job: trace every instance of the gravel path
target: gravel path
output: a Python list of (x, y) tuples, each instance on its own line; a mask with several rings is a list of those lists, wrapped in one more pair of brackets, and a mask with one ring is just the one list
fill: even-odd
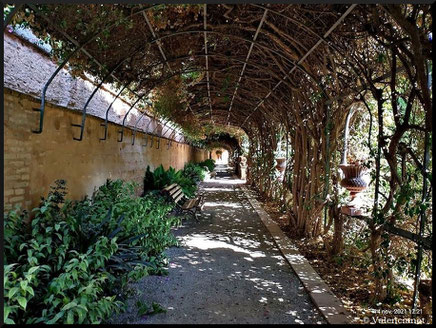
[[(216, 179), (202, 184), (201, 191), (205, 196), (205, 201), (200, 222), (190, 219), (174, 232), (183, 246), (171, 248), (166, 251), (170, 262), (168, 276), (148, 276), (131, 286), (137, 293), (128, 302), (128, 311), (111, 319), (111, 323), (164, 324), (252, 323), (256, 324), (269, 323), (326, 323), (305, 292), (301, 283), (281, 255), (265, 227), (237, 185), (240, 180), (232, 180), (231, 176), (221, 166)], [(137, 299), (149, 305), (154, 301), (166, 308), (168, 312), (152, 315), (139, 316), (136, 304)]]

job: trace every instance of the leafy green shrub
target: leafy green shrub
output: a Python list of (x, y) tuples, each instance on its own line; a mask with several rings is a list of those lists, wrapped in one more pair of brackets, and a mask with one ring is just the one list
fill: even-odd
[(170, 231), (171, 226), (177, 223), (176, 219), (166, 217), (172, 206), (156, 195), (151, 194), (143, 198), (134, 196), (134, 184), (117, 180), (109, 181), (95, 192), (91, 198), (78, 202), (64, 201), (65, 191), (65, 181), (59, 181), (39, 207), (34, 209), (35, 216), (30, 225), (22, 224), (29, 217), (25, 211), (15, 210), (5, 215), (4, 226), (5, 245), (4, 286), (4, 322), (9, 323), (98, 323), (124, 308), (121, 296), (128, 281), (138, 279), (150, 273), (159, 273), (163, 262), (162, 251), (167, 247), (174, 244), (175, 240)]
[(204, 180), (205, 176), (204, 167), (213, 163), (213, 159), (212, 162), (207, 162), (207, 165), (201, 165), (192, 163), (186, 164), (184, 169), (177, 171), (171, 167), (166, 171), (161, 164), (151, 173), (149, 165), (147, 168), (144, 179), (144, 191), (143, 195), (145, 195), (151, 191), (156, 190), (162, 190), (165, 186), (176, 183), (182, 188), (182, 190), (186, 197), (191, 198), (194, 196), (197, 189), (197, 182)]
[(204, 180), (205, 176), (205, 172), (203, 168), (199, 165), (194, 163), (186, 163), (184, 167), (182, 175), (190, 179), (195, 183), (197, 183)]
[(211, 159), (206, 159), (206, 160), (198, 164), (201, 166), (206, 167), (207, 167), (210, 173), (211, 172), (214, 170), (215, 166), (215, 160)]

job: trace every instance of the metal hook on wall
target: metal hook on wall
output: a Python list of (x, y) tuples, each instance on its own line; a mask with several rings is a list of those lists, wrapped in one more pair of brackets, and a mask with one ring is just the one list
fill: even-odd
[(155, 121), (155, 118), (151, 118), (150, 116), (150, 121), (147, 125), (145, 129), (145, 135), (146, 137), (145, 142), (146, 140), (145, 144), (141, 145), (144, 147), (146, 147), (148, 143), (148, 139), (149, 135), (147, 134), (148, 130), (148, 129), (150, 125), (153, 121), (154, 119)]
[(122, 127), (118, 132), (120, 135), (119, 139), (117, 139), (118, 142), (122, 142), (123, 140), (125, 124), (127, 117), (128, 116), (130, 112), (134, 107), (146, 94), (145, 94), (141, 96), (134, 102), (126, 113), (123, 119), (122, 126)]
[(87, 108), (90, 102), (94, 96), (103, 84), (107, 78), (112, 75), (114, 71), (120, 67), (128, 58), (125, 58), (117, 64), (106, 74), (94, 90), (87, 100), (82, 110), (82, 117), (81, 124), (76, 124), (72, 123), (71, 126), (80, 128), (80, 136), (79, 138), (73, 137), (73, 139), (77, 141), (81, 141), (83, 138), (83, 134), (85, 125)]
[[(143, 111), (138, 119), (135, 124), (132, 136), (132, 145), (134, 145), (136, 136), (137, 128), (137, 126), (139, 122), (146, 114), (146, 113), (147, 112)], [(149, 105), (150, 107), (151, 103), (147, 101), (146, 101), (147, 105)], [(147, 130), (148, 126), (148, 124), (146, 128)]]
[(104, 127), (104, 137), (99, 139), (102, 140), (102, 141), (107, 139), (108, 121), (108, 115), (111, 108), (114, 103), (125, 89), (127, 88), (129, 84), (127, 84), (122, 88), (113, 100), (107, 109), (105, 115), (105, 122), (100, 124), (100, 125)]
[[(158, 120), (156, 126), (153, 130), (151, 134), (151, 142), (150, 146), (151, 148), (153, 147), (154, 135), (155, 132), (159, 126), (159, 122)], [(156, 149), (159, 149), (160, 145), (160, 138), (158, 137), (157, 136), (158, 140), (158, 144)], [(167, 121), (163, 121), (166, 122), (170, 119), (165, 120)], [(160, 124), (164, 124), (162, 121)]]
[(132, 135), (132, 145), (134, 145), (136, 136), (137, 128), (137, 126), (139, 122), (144, 116), (145, 112), (143, 112), (138, 119), (135, 124)]

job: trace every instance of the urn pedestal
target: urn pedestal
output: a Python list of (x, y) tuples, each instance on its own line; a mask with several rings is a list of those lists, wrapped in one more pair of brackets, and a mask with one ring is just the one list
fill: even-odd
[(365, 166), (358, 164), (342, 164), (339, 166), (345, 175), (344, 179), (341, 180), (340, 185), (345, 188), (350, 192), (351, 199), (349, 203), (345, 206), (341, 206), (341, 212), (347, 215), (354, 216), (363, 214), (362, 212), (358, 207), (355, 200), (358, 193), (359, 193), (367, 188), (367, 184), (362, 178), (363, 174), (368, 170)]

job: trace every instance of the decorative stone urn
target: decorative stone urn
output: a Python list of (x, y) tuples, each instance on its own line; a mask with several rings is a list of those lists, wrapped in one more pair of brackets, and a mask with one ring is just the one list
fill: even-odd
[(356, 207), (354, 201), (358, 193), (359, 193), (367, 188), (367, 184), (362, 178), (363, 174), (367, 171), (367, 167), (363, 166), (358, 163), (352, 164), (344, 164), (338, 165), (345, 175), (344, 179), (341, 180), (340, 185), (345, 188), (350, 192), (351, 200), (347, 205), (342, 207), (341, 210), (343, 213), (351, 216), (356, 215), (361, 215), (361, 210)]
[(279, 173), (283, 173), (285, 171), (286, 167), (286, 158), (276, 158), (276, 160), (277, 164), (276, 164), (275, 168), (281, 172)]

